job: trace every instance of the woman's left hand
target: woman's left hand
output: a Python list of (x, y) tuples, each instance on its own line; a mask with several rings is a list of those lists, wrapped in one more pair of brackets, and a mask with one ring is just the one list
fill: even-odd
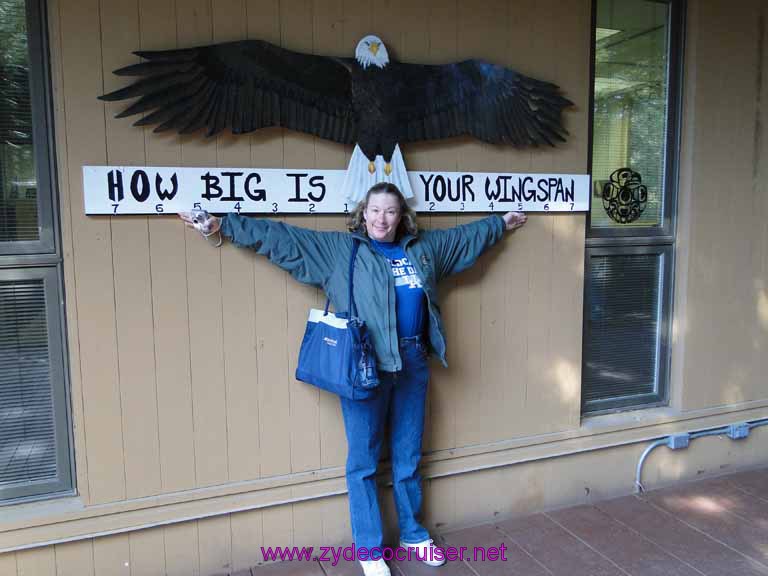
[(510, 212), (505, 213), (502, 217), (505, 223), (505, 227), (506, 231), (513, 231), (522, 226), (527, 222), (527, 216), (522, 212), (514, 212), (510, 211)]

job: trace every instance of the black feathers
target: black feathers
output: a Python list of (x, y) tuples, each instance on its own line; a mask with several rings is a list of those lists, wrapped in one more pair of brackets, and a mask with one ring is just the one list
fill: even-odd
[(135, 52), (148, 61), (116, 70), (115, 75), (143, 77), (129, 86), (99, 97), (107, 102), (141, 96), (139, 100), (117, 116), (121, 117), (151, 111), (147, 116), (136, 121), (135, 125), (157, 124), (155, 131), (175, 130), (181, 133), (189, 133), (204, 128), (208, 137), (228, 128), (234, 133), (245, 133), (269, 126), (281, 126), (327, 138), (329, 132), (322, 127), (340, 122), (344, 125), (334, 140), (347, 144), (355, 143), (350, 137), (356, 132), (350, 94), (350, 80), (348, 70), (338, 60), (292, 52), (261, 41), (244, 41), (180, 50)]
[(512, 70), (480, 60), (468, 60), (457, 63), (434, 66), (392, 63), (390, 74), (396, 85), (393, 107), (398, 111), (398, 127), (397, 140), (402, 142), (451, 137), (462, 134), (469, 134), (492, 144), (510, 144), (517, 147), (544, 144), (552, 145), (555, 140), (563, 141), (567, 131), (560, 125), (561, 110), (573, 103), (560, 95), (558, 86), (529, 78)]
[(172, 130), (187, 134), (204, 128), (208, 137), (228, 128), (237, 135), (270, 126), (281, 126), (345, 144), (359, 143), (369, 160), (382, 153), (388, 161), (396, 142), (439, 139), (468, 134), (490, 143), (523, 146), (562, 142), (567, 133), (561, 123), (561, 111), (573, 103), (561, 96), (558, 87), (481, 60), (473, 60), (434, 66), (390, 62), (383, 68), (371, 66), (364, 70), (353, 60), (296, 53), (262, 41), (252, 40), (179, 50), (135, 52), (147, 61), (115, 70), (116, 75), (142, 77), (133, 84), (100, 97), (108, 101), (140, 97), (118, 117), (146, 113), (135, 125), (156, 124), (155, 131)]

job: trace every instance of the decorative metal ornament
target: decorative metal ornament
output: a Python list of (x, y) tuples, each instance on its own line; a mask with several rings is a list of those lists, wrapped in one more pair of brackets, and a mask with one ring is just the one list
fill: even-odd
[(621, 168), (611, 173), (609, 181), (604, 184), (602, 192), (603, 207), (610, 218), (619, 223), (624, 224), (633, 222), (639, 218), (646, 208), (648, 197), (647, 187), (642, 184), (642, 176), (629, 168)]
[(565, 141), (566, 131), (561, 122), (561, 111), (572, 104), (554, 84), (530, 78), (508, 68), (477, 59), (439, 65), (401, 63), (390, 57), (382, 40), (370, 34), (358, 43), (354, 58), (340, 58), (293, 52), (264, 41), (251, 40), (176, 50), (135, 52), (147, 61), (122, 68), (114, 74), (141, 78), (128, 86), (99, 97), (106, 102), (140, 97), (117, 117), (144, 114), (134, 125), (156, 125), (155, 131), (170, 130), (185, 134), (204, 130), (209, 137), (229, 128), (235, 135), (277, 125), (354, 147), (342, 194), (355, 202), (376, 182), (387, 181), (397, 184), (408, 198), (412, 194), (399, 144), (469, 135), (493, 144), (508, 144), (516, 147), (547, 145)]

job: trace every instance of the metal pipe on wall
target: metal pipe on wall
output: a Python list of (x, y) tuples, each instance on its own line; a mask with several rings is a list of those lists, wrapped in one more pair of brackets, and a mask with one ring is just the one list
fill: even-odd
[(672, 450), (677, 450), (687, 448), (691, 440), (707, 436), (725, 435), (733, 440), (737, 440), (747, 438), (752, 429), (761, 426), (768, 425), (768, 417), (754, 421), (737, 423), (708, 429), (704, 429), (692, 432), (680, 433), (666, 436), (655, 441), (646, 448), (637, 463), (635, 485), (638, 494), (645, 491), (641, 481), (642, 473), (642, 468), (646, 459), (655, 448), (665, 445)]

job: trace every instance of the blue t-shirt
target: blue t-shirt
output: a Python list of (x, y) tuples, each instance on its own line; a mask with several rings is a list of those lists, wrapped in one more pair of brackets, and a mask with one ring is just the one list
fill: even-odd
[(372, 246), (389, 261), (395, 281), (397, 329), (398, 337), (409, 337), (423, 334), (425, 318), (425, 294), (415, 269), (411, 265), (403, 249), (395, 242), (381, 242), (371, 239)]

